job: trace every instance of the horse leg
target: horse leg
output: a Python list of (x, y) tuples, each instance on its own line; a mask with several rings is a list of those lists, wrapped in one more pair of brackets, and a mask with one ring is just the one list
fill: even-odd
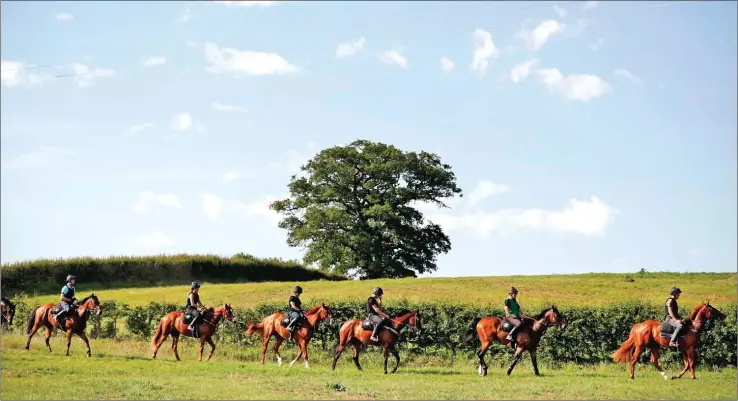
[(45, 343), (50, 353), (52, 352), (52, 350), (50, 344), (50, 337), (52, 336), (53, 332), (53, 328), (50, 324), (46, 324), (45, 339)]
[(70, 346), (71, 346), (72, 330), (70, 329), (68, 329), (66, 333), (67, 347), (66, 356), (69, 356)]
[(361, 345), (359, 341), (354, 340), (353, 339), (352, 344), (354, 348), (353, 360), (356, 366), (359, 371), (362, 371), (362, 368), (360, 364), (359, 359), (360, 347)]
[(210, 345), (211, 349), (210, 353), (207, 359), (207, 361), (209, 361), (213, 355), (216, 347), (211, 337), (208, 337), (206, 340), (209, 345)]
[(630, 379), (634, 379), (634, 377), (635, 367), (641, 355), (645, 349), (645, 346), (642, 344), (637, 344), (634, 351), (630, 364)]
[(267, 334), (266, 329), (265, 330), (264, 339), (261, 350), (261, 356), (262, 354), (261, 360), (261, 364), (264, 365), (265, 361), (266, 352), (270, 338), (271, 338), (271, 334)]
[(302, 347), (298, 347), (298, 353), (296, 357), (290, 362), (289, 367), (291, 367), (302, 357), (303, 353)]
[(693, 380), (697, 380), (695, 373), (695, 367), (694, 367), (696, 360), (696, 351), (693, 347), (687, 350), (687, 351), (689, 362), (689, 366), (691, 375)]
[(339, 343), (334, 351), (333, 361), (331, 370), (335, 370), (336, 365), (339, 358), (341, 354), (345, 348), (345, 344), (341, 344), (339, 341)]
[(696, 355), (694, 348), (688, 348), (683, 352), (684, 368), (675, 378), (677, 379), (682, 377), (687, 370), (689, 369), (693, 379), (696, 379), (694, 368), (695, 359)]
[[(169, 334), (166, 329), (162, 329), (162, 334), (161, 332), (160, 338), (156, 343), (154, 347), (152, 359), (156, 359), (156, 357), (160, 348), (166, 340), (169, 335)], [(174, 343), (173, 341), (172, 348), (173, 350), (174, 348)]]
[(205, 341), (203, 337), (200, 337), (199, 342), (200, 342), (199, 351), (199, 356), (198, 361), (202, 361), (202, 359), (204, 348)]
[(478, 374), (481, 376), (486, 376), (487, 374), (488, 368), (484, 359), (485, 356), (491, 344), (491, 340), (490, 342), (483, 342), (480, 349), (477, 353), (479, 360)]
[(384, 367), (384, 374), (388, 374), (387, 368), (388, 362), (389, 349), (387, 344), (386, 343), (383, 347)]
[(181, 361), (181, 359), (178, 353), (178, 349), (179, 333), (175, 331), (171, 333), (172, 337), (172, 341), (173, 339), (172, 346), (172, 350), (175, 356), (176, 360), (177, 361)]
[(36, 321), (28, 337), (27, 343), (25, 347), (26, 350), (29, 350), (30, 344), (32, 338), (40, 328), (40, 326), (38, 323), (38, 321)]
[(283, 360), (279, 351), (280, 348), (284, 340), (281, 336), (277, 336), (275, 339), (275, 343), (273, 347), (273, 351), (276, 356), (277, 360), (278, 366), (282, 366), (283, 362)]
[(534, 373), (536, 376), (540, 376), (540, 375), (537, 363), (537, 350), (533, 349), (534, 350), (529, 350), (529, 351), (531, 358), (532, 366), (533, 364)]
[(521, 349), (519, 346), (516, 350), (512, 360), (509, 368), (507, 372), (508, 377), (512, 372), (515, 366), (521, 358), (523, 351), (522, 347)]
[(84, 332), (78, 332), (80, 333), (75, 333), (84, 341), (87, 348), (87, 356), (88, 358), (91, 357), (91, 350), (88, 338)]
[(650, 346), (651, 356), (650, 360), (653, 365), (662, 376), (665, 380), (669, 380), (665, 372), (662, 368), (659, 363), (660, 350), (660, 346), (658, 344)]
[(309, 364), (308, 349), (308, 343), (306, 339), (303, 339), (300, 345), (301, 345), (304, 361), (305, 359), (305, 368), (308, 369), (310, 368)]
[(400, 362), (400, 358), (399, 353), (395, 347), (394, 348), (394, 344), (389, 350), (390, 350), (391, 354), (395, 357), (396, 363), (395, 367), (392, 369), (391, 373), (394, 374), (397, 370), (399, 366)]

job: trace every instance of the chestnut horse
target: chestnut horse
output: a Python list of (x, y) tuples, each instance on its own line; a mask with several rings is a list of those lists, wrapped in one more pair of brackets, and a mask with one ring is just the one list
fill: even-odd
[(87, 348), (87, 357), (91, 357), (91, 351), (88, 339), (84, 331), (90, 311), (94, 310), (98, 316), (101, 314), (101, 306), (97, 297), (94, 293), (89, 296), (79, 301), (70, 312), (64, 323), (64, 327), (51, 315), (51, 311), (56, 304), (52, 303), (45, 304), (35, 308), (28, 318), (28, 325), (26, 331), (29, 336), (26, 344), (25, 349), (29, 351), (31, 339), (42, 326), (46, 326), (45, 342), (50, 353), (52, 351), (50, 345), (49, 341), (54, 329), (58, 328), (66, 331), (67, 348), (65, 356), (69, 356), (72, 335), (75, 334), (81, 338), (85, 343)]
[[(159, 349), (170, 334), (172, 337), (172, 349), (177, 361), (181, 360), (178, 353), (178, 343), (180, 334), (190, 337), (194, 336), (188, 325), (184, 323), (184, 312), (174, 311), (163, 316), (160, 320), (152, 340), (153, 354), (152, 358), (155, 360)], [(211, 350), (207, 360), (209, 361), (213, 355), (216, 347), (212, 340), (212, 336), (215, 332), (220, 321), (224, 318), (234, 323), (235, 319), (231, 305), (227, 304), (214, 308), (209, 308), (202, 313), (198, 326), (200, 343), (199, 352), (199, 361), (202, 361), (204, 347), (205, 341), (211, 346)]]
[[(272, 335), (275, 339), (273, 351), (277, 358), (278, 365), (282, 366), (282, 360), (279, 349), (284, 340), (290, 337), (289, 331), (280, 324), (284, 318), (284, 313), (280, 312), (276, 312), (264, 318), (261, 323), (257, 323), (247, 322), (247, 334), (254, 335), (260, 332), (263, 333), (263, 344), (261, 350), (261, 364), (265, 364), (265, 358), (268, 345)], [(332, 322), (332, 312), (329, 306), (324, 304), (320, 304), (304, 312), (305, 318), (298, 328), (293, 331), (293, 339), (297, 342), (299, 350), (297, 356), (291, 362), (289, 366), (291, 367), (298, 361), (300, 357), (304, 357), (305, 363), (305, 367), (309, 369), (308, 344), (314, 333), (316, 326), (320, 321), (325, 320)]]
[(403, 327), (408, 324), (419, 333), (423, 329), (418, 312), (404, 310), (391, 317), (392, 327), (384, 326), (378, 334), (378, 342), (370, 340), (372, 330), (367, 330), (362, 327), (364, 319), (353, 319), (345, 322), (341, 327), (339, 331), (339, 342), (334, 352), (334, 357), (331, 370), (335, 370), (336, 364), (345, 347), (350, 343), (354, 348), (353, 360), (358, 370), (362, 370), (359, 360), (359, 355), (362, 344), (369, 345), (379, 345), (383, 347), (384, 365), (384, 373), (387, 374), (388, 357), (388, 353), (392, 353), (397, 363), (390, 373), (395, 373), (399, 367), (400, 359), (396, 346), (399, 340), (399, 334)]
[[(669, 348), (670, 337), (662, 337), (660, 333), (661, 322), (657, 320), (647, 320), (633, 325), (629, 337), (612, 356), (614, 361), (620, 363), (630, 362), (630, 379), (634, 379), (635, 366), (644, 350), (649, 347), (651, 354), (651, 363), (667, 381), (669, 379), (658, 363), (660, 348)], [(683, 329), (685, 333), (684, 337), (678, 340), (679, 348), (683, 356), (684, 366), (683, 370), (671, 379), (679, 379), (689, 369), (693, 379), (696, 379), (694, 365), (696, 357), (696, 346), (699, 342), (701, 333), (706, 322), (714, 317), (721, 319), (726, 318), (723, 313), (706, 302), (696, 306), (689, 315), (690, 324), (686, 325)]]
[(6, 323), (8, 327), (12, 326), (13, 320), (15, 314), (16, 308), (14, 304), (8, 299), (3, 296), (0, 300), (0, 325), (5, 325)]
[[(537, 364), (537, 349), (543, 336), (550, 325), (559, 325), (563, 330), (567, 325), (567, 323), (554, 304), (551, 308), (545, 309), (538, 315), (533, 318), (523, 318), (521, 326), (516, 333), (516, 349), (510, 365), (507, 371), (507, 375), (511, 374), (515, 366), (525, 351), (529, 352), (535, 375), (540, 376)], [(511, 342), (505, 338), (509, 333), (502, 330), (503, 319), (492, 316), (481, 318), (475, 318), (467, 331), (467, 342), (478, 336), (482, 345), (477, 353), (479, 360), (478, 374), (486, 377), (488, 368), (484, 359), (486, 353), (492, 344), (496, 341), (505, 346)]]

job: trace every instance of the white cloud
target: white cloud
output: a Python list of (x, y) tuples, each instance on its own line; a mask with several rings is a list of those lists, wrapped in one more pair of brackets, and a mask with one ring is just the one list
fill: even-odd
[(239, 179), (248, 178), (252, 177), (252, 174), (234, 170), (228, 172), (223, 175), (222, 179), (227, 182), (234, 181)]
[(517, 38), (523, 39), (526, 44), (526, 48), (529, 50), (536, 51), (542, 48), (548, 41), (551, 36), (562, 31), (564, 29), (564, 25), (554, 20), (545, 20), (538, 25), (533, 31), (525, 30), (525, 29), (519, 32), (514, 36)]
[(441, 69), (444, 72), (449, 72), (453, 70), (455, 65), (453, 61), (444, 56), (440, 59), (440, 63)]
[(179, 22), (183, 23), (192, 20), (194, 17), (194, 15), (189, 8), (186, 8), (182, 15), (179, 18)]
[(212, 103), (212, 106), (214, 110), (225, 112), (230, 112), (247, 113), (250, 111), (249, 110), (243, 107), (218, 103)]
[(74, 19), (73, 15), (68, 13), (61, 12), (55, 14), (55, 19), (61, 21), (70, 21)]
[(534, 67), (538, 64), (539, 60), (534, 58), (518, 65), (514, 66), (511, 70), (510, 74), (510, 78), (514, 83), (518, 83), (523, 81), (530, 75)]
[(162, 56), (150, 56), (142, 60), (142, 65), (145, 67), (150, 67), (159, 66), (163, 65), (167, 63), (167, 58)]
[(468, 196), (468, 202), (467, 200), (469, 206), (474, 206), (480, 203), (486, 199), (494, 195), (501, 194), (511, 191), (509, 187), (503, 184), (498, 184), (485, 180), (481, 180)]
[(378, 59), (383, 63), (389, 65), (395, 65), (401, 68), (405, 69), (409, 68), (408, 62), (402, 53), (403, 49), (398, 48), (398, 49), (389, 50), (383, 52), (378, 55)]
[(34, 65), (28, 65), (21, 61), (5, 60), (0, 61), (0, 81), (1, 85), (9, 88), (14, 87), (38, 85), (50, 79), (50, 76), (33, 72)]
[(154, 231), (135, 238), (134, 242), (139, 246), (149, 251), (162, 248), (165, 248), (174, 244), (175, 241), (163, 233), (159, 230)]
[(133, 211), (140, 214), (143, 214), (149, 211), (153, 204), (159, 204), (175, 208), (181, 209), (183, 208), (175, 194), (165, 194), (157, 195), (150, 191), (145, 191), (140, 193), (139, 200), (130, 206)]
[(130, 126), (125, 135), (128, 136), (132, 136), (143, 131), (154, 127), (154, 124), (150, 122), (147, 122), (143, 123)]
[(630, 80), (635, 83), (640, 83), (642, 82), (640, 78), (636, 76), (630, 71), (626, 69), (619, 68), (614, 70), (614, 73), (617, 75), (622, 76)]
[(49, 146), (44, 146), (37, 151), (25, 153), (19, 155), (2, 161), (1, 165), (3, 169), (23, 168), (44, 166), (52, 163), (52, 162), (64, 157), (74, 155), (75, 152), (65, 149)]
[(553, 5), (553, 9), (556, 14), (561, 18), (565, 18), (567, 15), (567, 11), (566, 9), (562, 7), (557, 5)]
[(480, 76), (484, 76), (489, 65), (490, 60), (493, 60), (499, 57), (500, 52), (493, 42), (491, 34), (483, 29), (476, 28), (473, 34), (473, 39), (475, 43), (474, 47), (473, 60), (470, 66), (470, 70), (477, 72)]
[(564, 76), (559, 70), (555, 69), (540, 69), (538, 73), (541, 82), (550, 92), (561, 96), (568, 100), (573, 100), (587, 102), (592, 99), (600, 97), (611, 90), (610, 85), (598, 76), (584, 74)]
[(363, 50), (365, 41), (365, 37), (360, 37), (360, 38), (347, 42), (337, 45), (336, 50), (335, 56), (340, 59), (350, 57), (354, 55)]
[(300, 172), (300, 167), (306, 163), (309, 159), (313, 157), (318, 150), (317, 145), (313, 142), (309, 142), (307, 145), (307, 150), (309, 155), (304, 154), (296, 150), (290, 150), (285, 156), (282, 161), (270, 162), (269, 165), (271, 168), (284, 170), (292, 174), (296, 174)]
[(268, 7), (276, 5), (280, 1), (225, 1), (220, 0), (212, 2), (215, 4), (219, 4), (228, 6), (253, 7)]
[(269, 205), (275, 201), (287, 198), (288, 194), (281, 196), (265, 196), (260, 199), (250, 203), (244, 203), (236, 201), (231, 202), (231, 206), (246, 219), (250, 221), (259, 218), (267, 219), (272, 225), (276, 226), (281, 219), (281, 216), (273, 210), (269, 209)]
[(115, 75), (115, 71), (111, 69), (97, 68), (92, 68), (86, 65), (78, 63), (74, 63), (72, 66), (74, 73), (74, 79), (79, 87), (87, 87), (93, 85), (98, 78), (107, 78)]
[(209, 64), (206, 70), (215, 74), (230, 73), (237, 74), (241, 73), (254, 76), (293, 74), (300, 71), (298, 67), (289, 63), (289, 62), (277, 53), (271, 53), (241, 50), (230, 48), (220, 47), (216, 44), (212, 43), (205, 43), (203, 47), (206, 60)]
[(595, 42), (595, 43), (590, 46), (590, 49), (593, 51), (597, 51), (604, 42), (604, 39), (600, 38)]
[(472, 231), (482, 238), (487, 238), (493, 233), (509, 234), (521, 230), (557, 233), (565, 233), (589, 236), (603, 236), (606, 230), (613, 222), (619, 211), (593, 195), (589, 200), (582, 201), (575, 199), (571, 199), (567, 208), (563, 210), (531, 209), (505, 209), (494, 212), (484, 212), (464, 213), (460, 215), (446, 214), (430, 215), (428, 219), (450, 231), (462, 229)]
[(598, 5), (598, 1), (585, 1), (583, 5), (584, 10), (589, 9), (593, 9), (597, 7)]
[(206, 216), (212, 220), (216, 220), (223, 208), (225, 203), (223, 199), (217, 196), (210, 194), (205, 194), (203, 197), (203, 211)]
[(172, 130), (181, 132), (186, 131), (192, 127), (193, 121), (192, 117), (188, 112), (183, 112), (177, 114), (173, 116), (171, 123), (171, 128)]

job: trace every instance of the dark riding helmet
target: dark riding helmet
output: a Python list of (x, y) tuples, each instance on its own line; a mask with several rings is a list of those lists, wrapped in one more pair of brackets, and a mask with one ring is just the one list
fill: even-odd
[(383, 295), (383, 289), (381, 287), (377, 287), (373, 289), (373, 295)]
[(303, 291), (303, 290), (301, 286), (295, 286), (293, 290), (294, 293), (299, 293), (300, 295)]
[(66, 281), (68, 283), (72, 281), (72, 280), (76, 280), (76, 276), (70, 274), (70, 275), (67, 276)]
[(518, 294), (518, 290), (514, 287), (511, 287), (509, 291), (509, 295), (516, 294)]
[(676, 287), (673, 287), (670, 292), (670, 295), (680, 294), (682, 292), (680, 288)]
[(196, 289), (201, 287), (200, 283), (196, 282), (192, 282), (191, 285), (191, 289)]

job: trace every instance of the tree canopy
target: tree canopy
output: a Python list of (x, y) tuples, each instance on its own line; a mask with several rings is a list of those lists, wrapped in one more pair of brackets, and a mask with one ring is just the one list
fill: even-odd
[(426, 220), (416, 206), (416, 202), (429, 202), (442, 207), (448, 207), (442, 200), (463, 194), (456, 184), (456, 178), (449, 165), (442, 163), (439, 156), (425, 152), (405, 152), (393, 146), (364, 140), (358, 140), (350, 144), (324, 149), (301, 167), (302, 174), (293, 176), (289, 184), (290, 198), (273, 202), (269, 207), (282, 215), (279, 227), (288, 230), (287, 245), (306, 248), (304, 263), (319, 265), (321, 269), (366, 279), (412, 277), (437, 270), (436, 259), (438, 254), (451, 250), (451, 242), (440, 226)]

